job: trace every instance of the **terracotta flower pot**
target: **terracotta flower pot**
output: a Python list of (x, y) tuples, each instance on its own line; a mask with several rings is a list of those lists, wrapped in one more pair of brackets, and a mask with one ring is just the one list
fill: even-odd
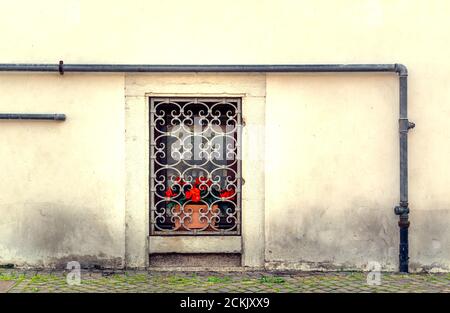
[[(214, 214), (219, 214), (219, 209), (217, 204), (213, 205), (211, 209), (212, 212), (209, 212), (205, 215), (208, 217), (208, 220), (204, 217), (202, 218), (202, 214), (199, 212), (206, 213), (208, 206), (205, 204), (186, 204), (184, 207), (184, 212), (189, 213), (188, 216), (184, 221), (184, 227), (181, 226), (181, 221), (185, 215), (183, 211), (175, 220), (175, 229), (179, 231), (185, 231), (191, 229), (202, 229), (208, 226), (208, 221), (211, 220), (212, 227), (216, 225), (216, 219), (210, 220)], [(180, 206), (176, 204), (174, 211), (176, 213), (180, 213)]]

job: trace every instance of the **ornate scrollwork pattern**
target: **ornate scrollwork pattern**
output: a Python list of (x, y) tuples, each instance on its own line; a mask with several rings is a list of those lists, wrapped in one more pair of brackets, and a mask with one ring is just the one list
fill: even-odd
[(150, 185), (151, 235), (241, 235), (241, 159), (240, 155), (241, 141), (241, 99), (234, 98), (150, 98), (150, 156), (151, 166)]

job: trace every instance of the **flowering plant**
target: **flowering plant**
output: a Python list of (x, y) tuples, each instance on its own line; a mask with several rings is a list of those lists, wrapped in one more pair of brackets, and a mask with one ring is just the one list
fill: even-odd
[[(233, 188), (227, 189), (227, 188), (219, 190), (210, 187), (214, 184), (212, 181), (203, 176), (199, 176), (201, 177), (197, 177), (191, 187), (184, 187), (187, 183), (180, 177), (178, 177), (174, 180), (176, 184), (172, 187), (168, 187), (165, 192), (166, 201), (170, 201), (172, 199), (177, 200), (181, 205), (188, 201), (197, 202), (204, 201), (209, 205), (221, 198), (223, 202), (225, 200), (234, 200), (235, 191)], [(176, 204), (172, 202), (168, 204), (169, 209)], [(184, 188), (184, 195), (182, 191), (182, 190)]]

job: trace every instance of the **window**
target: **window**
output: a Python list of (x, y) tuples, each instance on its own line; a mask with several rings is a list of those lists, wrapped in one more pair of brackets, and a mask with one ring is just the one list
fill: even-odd
[(150, 98), (150, 159), (151, 170), (150, 177), (151, 224), (150, 231), (151, 235), (241, 235), (241, 159), (240, 155), (241, 145), (241, 98)]

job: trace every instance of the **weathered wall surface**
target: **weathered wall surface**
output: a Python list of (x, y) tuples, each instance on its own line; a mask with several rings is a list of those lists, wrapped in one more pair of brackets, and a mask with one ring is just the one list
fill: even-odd
[[(377, 0), (332, 2), (323, 0), (247, 1), (125, 1), (121, 2), (65, 0), (3, 2), (0, 11), (0, 63), (55, 63), (62, 58), (67, 63), (186, 63), (405, 63), (409, 70), (409, 117), (418, 125), (409, 135), (410, 199), (411, 207), (410, 250), (412, 269), (450, 269), (450, 200), (447, 193), (450, 181), (448, 121), (450, 117), (450, 61), (449, 1)], [(397, 80), (394, 74), (290, 75), (269, 74), (266, 83), (265, 115), (266, 131), (264, 180), (258, 208), (265, 211), (265, 260), (270, 267), (317, 268), (364, 268), (368, 261), (380, 261), (386, 270), (397, 267), (398, 242), (397, 218), (392, 211), (398, 200)], [(125, 193), (140, 193), (132, 177), (143, 183), (140, 176), (126, 176), (125, 167), (145, 166), (145, 161), (126, 162), (124, 75), (82, 74), (24, 74), (0, 73), (0, 112), (59, 112), (68, 114), (67, 122), (0, 122), (0, 159), (2, 163), (0, 182), (0, 263), (51, 265), (75, 256), (96, 262), (122, 264), (127, 251), (144, 251), (145, 216), (142, 212), (129, 222), (129, 238), (141, 238), (142, 242), (125, 241), (126, 208)], [(134, 266), (145, 265), (143, 256), (127, 255)], [(135, 134), (145, 125), (145, 119), (136, 119)], [(128, 214), (139, 209), (129, 207)]]
[[(307, 268), (346, 267), (365, 267), (368, 261), (379, 261), (386, 270), (397, 267), (398, 235), (396, 219), (392, 211), (392, 205), (398, 202), (398, 159), (397, 126), (398, 103), (397, 80), (389, 75), (269, 75), (267, 81), (267, 154), (266, 191), (266, 221), (267, 225), (266, 259), (274, 266)], [(279, 21), (271, 39), (274, 48), (271, 53), (280, 57), (276, 60), (314, 63), (365, 62), (369, 63), (398, 62), (406, 64), (409, 70), (409, 118), (418, 125), (409, 135), (409, 196), (411, 211), (410, 244), (410, 260), (412, 270), (450, 270), (450, 201), (448, 197), (450, 170), (448, 159), (450, 148), (447, 126), (450, 96), (449, 29), (445, 16), (450, 7), (446, 1), (360, 1), (356, 2), (346, 1), (325, 7), (322, 1), (300, 3), (296, 6), (277, 6), (272, 13), (273, 19)], [(290, 143), (294, 146), (292, 152), (276, 158), (281, 148)], [(295, 42), (281, 33), (281, 29), (295, 31)], [(292, 14), (296, 7), (297, 19), (281, 18)], [(289, 187), (281, 187), (279, 181), (287, 181)], [(280, 106), (286, 109), (283, 122)], [(296, 140), (289, 136), (293, 131), (297, 133)], [(288, 57), (280, 51), (287, 47)], [(286, 229), (286, 233), (280, 234), (279, 229)]]
[(0, 158), (2, 165), (0, 184), (0, 263), (11, 263), (22, 266), (65, 266), (66, 261), (77, 260), (83, 265), (121, 266), (123, 262), (124, 250), (124, 110), (123, 75), (81, 75), (60, 77), (53, 75), (8, 74), (0, 76), (0, 100), (2, 112), (33, 112), (64, 113), (69, 117), (65, 122), (27, 121), (1, 121), (0, 126)]
[(398, 159), (397, 118), (398, 106), (397, 75), (327, 75), (269, 75), (267, 82), (267, 112), (266, 161), (266, 183), (266, 221), (267, 227), (266, 260), (283, 266), (318, 267), (354, 266), (363, 267), (369, 261), (377, 261), (392, 269), (397, 261), (398, 229), (392, 207), (398, 200)]

